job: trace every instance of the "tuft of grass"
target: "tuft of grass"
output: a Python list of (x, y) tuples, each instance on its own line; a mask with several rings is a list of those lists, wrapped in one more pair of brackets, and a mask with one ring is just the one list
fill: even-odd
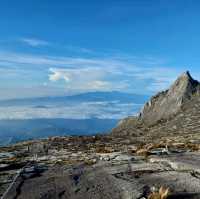
[(97, 153), (108, 153), (115, 152), (111, 149), (106, 147), (101, 146), (103, 147), (97, 147), (95, 151)]
[(159, 191), (157, 192), (152, 192), (148, 197), (148, 199), (167, 199), (169, 195), (170, 191), (169, 192), (169, 188), (160, 187)]

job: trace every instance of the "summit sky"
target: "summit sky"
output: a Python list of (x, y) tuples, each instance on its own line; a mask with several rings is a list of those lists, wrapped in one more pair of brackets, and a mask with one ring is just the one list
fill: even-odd
[(167, 88), (178, 75), (186, 70), (190, 71), (195, 78), (200, 80), (200, 1), (196, 0), (100, 0), (21, 0), (0, 0), (0, 99), (32, 97), (66, 95), (94, 91), (119, 91), (140, 94), (152, 94)]

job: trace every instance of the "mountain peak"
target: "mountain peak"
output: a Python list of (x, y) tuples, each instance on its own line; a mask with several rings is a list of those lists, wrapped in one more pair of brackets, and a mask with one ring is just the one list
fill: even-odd
[(186, 78), (193, 79), (191, 76), (189, 71), (186, 71), (183, 73), (182, 74), (180, 77)]
[(192, 95), (193, 95), (194, 92), (196, 92), (198, 86), (199, 88), (199, 83), (198, 81), (193, 79), (188, 70), (178, 77), (178, 78), (170, 88), (169, 88), (168, 92), (170, 95), (170, 93), (174, 95), (174, 94), (177, 95), (182, 96), (183, 99), (187, 98)]
[(194, 80), (190, 74), (190, 73), (191, 72), (187, 71), (183, 73), (178, 77), (178, 78), (175, 83), (179, 81), (180, 82), (181, 81), (189, 83), (187, 82), (196, 83), (199, 81)]
[(180, 110), (183, 104), (187, 101), (191, 99), (194, 94), (200, 93), (200, 83), (192, 78), (188, 70), (180, 76), (178, 78), (167, 91), (161, 92), (157, 94), (158, 95), (152, 97), (150, 101), (146, 103), (143, 109), (140, 114), (140, 119), (141, 119), (147, 124), (151, 125), (162, 119), (166, 119), (175, 114)]

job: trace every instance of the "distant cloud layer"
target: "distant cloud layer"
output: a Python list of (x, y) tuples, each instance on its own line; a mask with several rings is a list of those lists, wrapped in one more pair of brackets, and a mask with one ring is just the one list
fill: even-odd
[(42, 107), (41, 106), (35, 107), (30, 105), (22, 106), (15, 106), (1, 107), (0, 105), (0, 120), (3, 119), (24, 119), (47, 118), (61, 118), (76, 119), (80, 119), (93, 118), (93, 117), (105, 119), (107, 118), (112, 119), (119, 119), (123, 118), (127, 116), (135, 115), (140, 109), (142, 105), (143, 104), (125, 103), (121, 103), (118, 101), (111, 101), (107, 102), (105, 101), (99, 102), (92, 102), (70, 103), (64, 106), (53, 105), (49, 105)]

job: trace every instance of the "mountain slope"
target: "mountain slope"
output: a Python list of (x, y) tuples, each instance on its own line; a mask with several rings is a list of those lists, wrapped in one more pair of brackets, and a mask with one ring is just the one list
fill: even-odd
[(198, 81), (194, 80), (190, 75), (189, 72), (186, 72), (181, 75), (169, 89), (163, 92), (157, 94), (156, 96), (152, 97), (150, 101), (146, 103), (140, 115), (140, 117), (146, 124), (151, 125), (162, 119), (166, 119), (172, 115), (177, 113), (180, 109), (183, 104), (189, 100), (190, 100), (193, 95), (193, 94), (198, 93), (200, 89), (200, 85)]
[(150, 101), (146, 103), (143, 109), (138, 117), (127, 118), (121, 121), (118, 125), (112, 132), (113, 135), (129, 135), (149, 137), (159, 138), (163, 136), (168, 136), (196, 134), (200, 132), (200, 100), (199, 96), (200, 90), (200, 83), (192, 78), (188, 72), (182, 74), (168, 90), (160, 93), (153, 97), (152, 97)]

